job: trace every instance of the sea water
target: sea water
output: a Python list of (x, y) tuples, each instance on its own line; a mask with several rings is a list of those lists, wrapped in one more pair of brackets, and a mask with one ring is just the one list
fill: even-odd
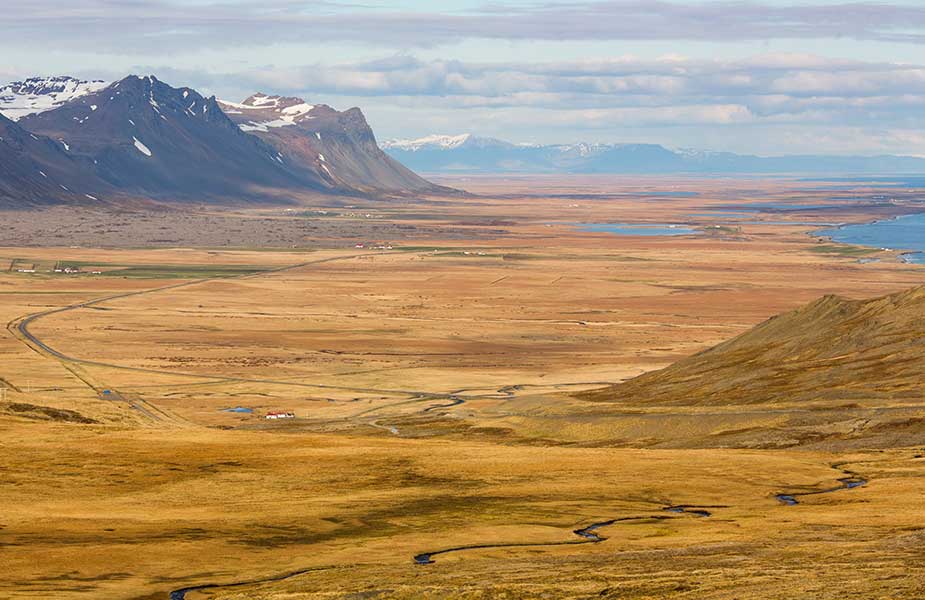
[(892, 219), (863, 224), (846, 225), (841, 227), (817, 231), (813, 235), (828, 237), (837, 242), (871, 247), (909, 250), (916, 251), (912, 254), (908, 254), (903, 257), (906, 262), (920, 264), (925, 264), (925, 214), (915, 214)]

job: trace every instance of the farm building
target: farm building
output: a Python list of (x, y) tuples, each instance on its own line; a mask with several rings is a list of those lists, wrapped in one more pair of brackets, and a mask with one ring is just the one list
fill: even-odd
[(295, 418), (295, 414), (290, 412), (270, 412), (265, 415), (265, 419), (271, 420), (282, 419), (291, 419)]

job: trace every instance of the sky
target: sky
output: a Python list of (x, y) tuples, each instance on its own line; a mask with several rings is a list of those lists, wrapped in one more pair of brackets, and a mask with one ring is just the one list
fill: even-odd
[(658, 143), (666, 146), (758, 154), (903, 154), (925, 156), (925, 1), (745, 0), (315, 0), (6, 0), (0, 15), (0, 80), (14, 80), (36, 75), (69, 75), (113, 81), (130, 74), (153, 75), (168, 83), (238, 101), (255, 92), (298, 96), (341, 109), (360, 106), (380, 139), (467, 133), (529, 143)]

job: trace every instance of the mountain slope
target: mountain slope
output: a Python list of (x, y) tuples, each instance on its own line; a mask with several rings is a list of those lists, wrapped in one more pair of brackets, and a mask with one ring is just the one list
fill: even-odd
[(800, 309), (774, 318), (734, 339), (661, 370), (643, 375), (620, 385), (586, 394), (584, 399), (633, 405), (684, 406), (746, 405), (827, 401), (863, 404), (867, 401), (921, 402), (925, 379), (925, 286), (901, 293), (868, 301), (854, 301), (828, 296)]
[(90, 164), (65, 152), (60, 144), (50, 139), (30, 133), (8, 118), (0, 115), (0, 208), (19, 208), (60, 203), (83, 203), (95, 201), (110, 191), (105, 183), (93, 176)]
[(277, 151), (259, 139), (243, 132), (223, 113), (215, 98), (205, 98), (190, 88), (176, 89), (151, 77), (130, 76), (102, 90), (84, 96), (53, 110), (23, 118), (20, 123), (24, 128), (59, 141), (66, 153), (92, 161), (98, 176), (119, 189), (157, 198), (268, 199), (281, 190), (312, 188), (323, 189), (321, 182), (287, 167)]
[(243, 131), (253, 134), (274, 148), (290, 168), (319, 181), (329, 188), (368, 193), (444, 193), (450, 190), (435, 185), (418, 176), (382, 151), (379, 147), (372, 131), (361, 111), (355, 107), (342, 113), (324, 105), (311, 105), (299, 98), (272, 96), (257, 93), (241, 103), (219, 102), (222, 109)]
[(103, 89), (107, 84), (102, 81), (86, 81), (66, 76), (55, 77), (34, 77), (18, 82), (11, 83), (0, 88), (0, 113), (12, 120), (17, 120), (28, 115), (51, 110), (78, 98)]

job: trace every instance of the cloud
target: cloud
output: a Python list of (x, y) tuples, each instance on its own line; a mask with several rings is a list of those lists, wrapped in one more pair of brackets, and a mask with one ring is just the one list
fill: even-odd
[(801, 55), (766, 55), (737, 60), (682, 60), (675, 56), (656, 60), (627, 57), (599, 60), (546, 63), (487, 63), (440, 60), (423, 61), (405, 55), (371, 62), (308, 65), (295, 68), (266, 67), (233, 72), (221, 77), (210, 75), (204, 79), (215, 84), (223, 78), (250, 88), (292, 94), (368, 97), (432, 97), (450, 105), (516, 106), (527, 105), (556, 109), (739, 105), (759, 115), (816, 109), (866, 110), (895, 103), (897, 108), (918, 106), (917, 98), (925, 96), (925, 66), (826, 59)]
[[(643, 127), (652, 124), (685, 126), (710, 123), (720, 125), (807, 123), (861, 126), (872, 124), (925, 128), (925, 65), (843, 60), (799, 54), (771, 54), (732, 60), (697, 60), (674, 56), (651, 60), (629, 56), (579, 61), (482, 63), (453, 60), (423, 60), (403, 54), (365, 62), (323, 63), (283, 68), (268, 66), (222, 72), (143, 66), (132, 70), (138, 74), (153, 74), (176, 85), (186, 85), (236, 101), (258, 91), (300, 96), (314, 102), (355, 103), (366, 109), (386, 104), (408, 108), (410, 119), (425, 111), (458, 110), (468, 120), (476, 110), (490, 115), (530, 108), (538, 129), (552, 122), (574, 121), (576, 127), (614, 126)], [(115, 72), (104, 74), (114, 80), (126, 73)]]
[[(414, 12), (333, 1), (285, 0), (196, 0), (12, 0), (13, 5), (0, 12), (0, 52), (6, 49), (19, 58), (15, 67), (0, 67), (3, 79), (29, 75), (23, 48), (45, 48), (45, 63), (59, 64), (66, 72), (117, 79), (127, 73), (90, 71), (92, 63), (137, 64), (136, 74), (152, 73), (176, 85), (189, 85), (228, 99), (240, 99), (256, 91), (302, 96), (311, 101), (360, 105), (371, 117), (375, 127), (386, 136), (465, 130), (536, 141), (571, 141), (580, 136), (603, 142), (629, 138), (674, 143), (686, 136), (696, 141), (769, 147), (787, 142), (810, 145), (815, 140), (844, 143), (845, 149), (918, 142), (925, 127), (925, 64), (837, 59), (804, 53), (776, 54), (709, 60), (671, 54), (658, 58), (609, 56), (563, 61), (421, 59), (416, 56), (446, 56), (501, 44), (450, 46), (463, 40), (539, 41), (667, 41), (674, 52), (684, 40), (721, 43), (766, 40), (828, 40), (834, 38), (925, 44), (925, 7), (922, 3), (861, 1), (836, 5), (818, 0), (803, 0), (787, 6), (772, 0), (719, 0), (696, 2), (678, 0), (544, 1), (487, 4), (475, 10), (447, 12), (436, 7)], [(336, 55), (344, 47), (361, 48), (348, 56), (381, 56), (375, 60), (351, 62)], [(553, 45), (545, 43), (543, 56), (551, 56)]]
[(442, 46), (468, 39), (570, 41), (605, 40), (688, 40), (724, 42), (782, 39), (824, 39), (839, 38), (925, 44), (925, 7), (909, 4), (864, 1), (839, 4), (806, 4), (786, 6), (741, 0), (731, 0), (692, 4), (678, 1), (644, 0), (577, 1), (509, 5), (493, 4), (469, 12), (414, 12), (369, 8), (359, 4), (320, 1), (264, 0), (257, 2), (204, 2), (192, 4), (169, 0), (13, 0), (16, 5), (0, 12), (0, 20), (7, 43), (53, 42), (60, 48), (85, 48), (89, 42), (100, 50), (119, 53), (182, 52), (191, 49), (259, 46), (269, 43), (320, 43), (337, 41), (405, 48)]
[(257, 91), (300, 96), (311, 102), (327, 102), (339, 108), (360, 105), (381, 137), (413, 137), (437, 132), (458, 133), (468, 131), (520, 141), (554, 142), (593, 141), (642, 141), (758, 153), (883, 152), (925, 154), (925, 145), (915, 145), (925, 137), (925, 65), (834, 59), (802, 54), (768, 54), (732, 60), (705, 60), (671, 56), (653, 60), (629, 56), (578, 61), (485, 63), (454, 60), (424, 60), (408, 55), (389, 56), (373, 61), (305, 65), (300, 67), (233, 70), (223, 73), (144, 67), (135, 70), (142, 74), (150, 72), (175, 85), (187, 85), (237, 101)]

